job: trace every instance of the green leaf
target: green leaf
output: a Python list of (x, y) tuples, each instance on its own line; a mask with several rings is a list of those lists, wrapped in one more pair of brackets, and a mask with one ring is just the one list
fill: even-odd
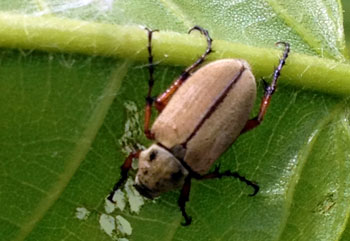
[[(25, 1), (18, 0), (0, 2), (0, 43), (1, 49), (0, 86), (1, 93), (0, 138), (0, 240), (275, 240), (349, 240), (348, 218), (350, 211), (350, 153), (349, 100), (345, 98), (350, 92), (350, 67), (344, 38), (342, 9), (339, 1), (326, 0), (322, 1), (237, 1), (113, 1), (109, 0), (99, 1)], [(249, 62), (257, 79), (270, 76), (283, 50), (273, 47), (276, 41), (286, 41), (292, 45), (291, 54), (283, 71), (278, 90), (275, 94), (263, 124), (258, 128), (241, 136), (231, 148), (218, 160), (222, 170), (238, 171), (247, 178), (260, 184), (260, 193), (250, 198), (251, 188), (238, 181), (226, 178), (219, 180), (193, 181), (190, 200), (186, 208), (194, 222), (187, 228), (181, 226), (182, 217), (177, 205), (178, 192), (169, 192), (154, 201), (143, 200), (130, 186), (130, 180), (119, 198), (118, 209), (105, 204), (105, 198), (119, 176), (119, 169), (132, 145), (149, 145), (142, 133), (144, 98), (147, 91), (147, 34), (139, 25), (161, 30), (154, 37), (153, 45), (156, 65), (154, 94), (164, 91), (186, 66), (192, 63), (205, 49), (205, 39), (197, 34), (186, 35), (187, 30), (196, 24), (208, 29), (214, 40), (214, 52), (208, 60), (224, 58), (243, 58)], [(255, 114), (259, 106), (256, 102)]]

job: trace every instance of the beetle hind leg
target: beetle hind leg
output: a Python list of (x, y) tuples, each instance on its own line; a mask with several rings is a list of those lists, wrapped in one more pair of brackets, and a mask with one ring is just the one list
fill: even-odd
[(271, 100), (271, 98), (276, 89), (277, 85), (277, 81), (280, 75), (282, 69), (288, 56), (290, 50), (290, 46), (288, 43), (282, 42), (277, 42), (276, 45), (284, 45), (285, 49), (282, 57), (279, 62), (279, 64), (275, 70), (274, 71), (273, 75), (273, 79), (270, 85), (263, 79), (263, 83), (265, 92), (261, 102), (260, 107), (259, 114), (254, 118), (248, 121), (245, 126), (241, 132), (242, 133), (243, 133), (252, 129), (256, 127), (261, 124), (265, 115)]

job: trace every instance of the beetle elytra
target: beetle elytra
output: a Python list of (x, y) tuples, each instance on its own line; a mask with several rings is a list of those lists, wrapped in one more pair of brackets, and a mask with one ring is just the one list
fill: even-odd
[[(190, 187), (192, 178), (202, 180), (227, 176), (237, 178), (255, 189), (252, 196), (258, 193), (259, 186), (236, 172), (226, 171), (221, 173), (217, 167), (213, 172), (207, 173), (215, 161), (229, 148), (239, 135), (258, 126), (262, 121), (276, 87), (278, 78), (288, 56), (290, 48), (288, 43), (276, 42), (284, 45), (285, 50), (273, 75), (273, 80), (269, 86), (264, 80), (265, 93), (262, 99), (258, 115), (254, 118), (249, 120), (250, 113), (254, 105), (256, 93), (256, 82), (247, 62), (239, 59), (225, 59), (214, 61), (198, 69), (198, 67), (212, 51), (211, 46), (212, 40), (209, 35), (208, 31), (196, 25), (189, 31), (198, 30), (207, 38), (207, 48), (204, 54), (192, 65), (185, 70), (163, 94), (159, 95), (156, 100), (151, 97), (154, 80), (153, 75), (154, 69), (151, 42), (153, 33), (158, 30), (146, 29), (148, 33), (149, 88), (146, 100), (144, 131), (146, 136), (155, 142), (148, 149), (131, 152), (121, 167), (121, 177), (114, 187), (108, 198), (112, 203), (114, 193), (126, 181), (133, 158), (139, 158), (138, 170), (135, 180), (135, 187), (144, 197), (153, 198), (165, 192), (175, 189), (181, 189), (181, 194), (178, 201), (179, 206), (185, 221), (184, 225), (191, 224), (191, 217), (187, 215), (185, 208), (186, 203), (189, 199)], [(151, 114), (153, 103), (160, 114), (150, 128)]]

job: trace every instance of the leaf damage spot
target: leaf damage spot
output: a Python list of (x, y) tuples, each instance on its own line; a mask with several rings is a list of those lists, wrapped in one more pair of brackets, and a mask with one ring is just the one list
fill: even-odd
[[(110, 213), (114, 212), (114, 211), (116, 207), (110, 200), (106, 199), (105, 200), (105, 204), (104, 209), (105, 207), (105, 212), (109, 214)], [(114, 200), (114, 197), (113, 198)]]
[[(131, 101), (127, 101), (123, 104), (126, 110), (126, 122), (124, 128), (124, 133), (122, 137), (120, 138), (118, 142), (121, 147), (122, 152), (127, 156), (128, 155), (132, 152), (136, 150), (146, 149), (145, 148), (145, 147), (137, 142), (136, 140), (140, 138), (143, 134), (142, 126), (140, 120), (140, 116), (139, 111), (135, 103)], [(132, 167), (135, 171), (137, 168), (137, 160), (134, 159), (132, 165)]]
[(118, 229), (122, 234), (131, 235), (132, 232), (132, 228), (130, 224), (126, 219), (119, 215), (116, 216), (117, 227)]
[(87, 220), (90, 214), (90, 210), (89, 212), (85, 207), (79, 207), (75, 209), (77, 210), (76, 211), (75, 215), (77, 219), (78, 218), (80, 220)]
[(114, 231), (116, 226), (115, 224), (115, 220), (111, 215), (103, 214), (102, 214), (99, 219), (100, 227), (108, 236), (113, 237), (113, 231)]
[(129, 202), (131, 212), (137, 213), (137, 214), (139, 213), (141, 208), (144, 204), (144, 202), (145, 198), (139, 194), (139, 193), (134, 187), (134, 181), (132, 178), (128, 178), (128, 179), (125, 185), (125, 190), (127, 194), (128, 200), (128, 204)]
[[(107, 204), (107, 201), (105, 205), (105, 210), (107, 213), (102, 213), (99, 218), (99, 221), (100, 229), (112, 239), (110, 240), (121, 241), (130, 241), (124, 236), (128, 236), (132, 234), (132, 229), (131, 225), (128, 220), (127, 220), (123, 217), (120, 215), (114, 216), (108, 213), (111, 211), (111, 205), (115, 205), (113, 203)], [(87, 220), (91, 212), (92, 211), (90, 211), (84, 207), (76, 207), (75, 217), (80, 220)]]
[(315, 211), (320, 214), (326, 216), (332, 215), (331, 214), (331, 210), (336, 204), (336, 198), (334, 193), (329, 193), (324, 199), (323, 201), (319, 202), (317, 206)]
[(130, 241), (124, 236), (127, 235), (131, 235), (132, 231), (132, 228), (129, 222), (123, 217), (119, 215), (118, 214), (115, 218), (111, 215), (107, 214), (101, 214), (99, 221), (101, 230), (103, 230), (106, 234), (112, 238), (112, 240), (121, 241)]
[(126, 200), (125, 200), (126, 198), (124, 192), (120, 191), (122, 190), (117, 190), (114, 195), (113, 197), (113, 201), (115, 201), (115, 204), (118, 209), (122, 211), (123, 211), (126, 205)]
[[(134, 186), (134, 181), (132, 177), (129, 177), (126, 182), (123, 190), (118, 190), (114, 193), (113, 200), (116, 203), (113, 203), (106, 198), (104, 206), (105, 213), (101, 214), (99, 222), (102, 230), (114, 240), (121, 241), (128, 241), (128, 239), (124, 236), (131, 235), (132, 231), (132, 227), (128, 220), (120, 215), (118, 215), (114, 218), (111, 214), (116, 211), (116, 208), (123, 212), (128, 204), (130, 212), (138, 214), (146, 199), (138, 193)], [(143, 132), (141, 125), (139, 112), (135, 103), (127, 100), (124, 104), (126, 111), (127, 120), (125, 124), (123, 136), (117, 141), (121, 147), (122, 152), (126, 155), (135, 150), (144, 149), (144, 145), (138, 144), (136, 140), (142, 136)], [(137, 169), (137, 162), (133, 161), (133, 170)]]
[(112, 240), (121, 241), (129, 241), (128, 239), (123, 236), (127, 235), (131, 235), (132, 231), (131, 225), (130, 224), (126, 219), (119, 215), (114, 218), (112, 215), (104, 214), (103, 213), (100, 217), (99, 221), (101, 230), (103, 230), (106, 234), (112, 238)]

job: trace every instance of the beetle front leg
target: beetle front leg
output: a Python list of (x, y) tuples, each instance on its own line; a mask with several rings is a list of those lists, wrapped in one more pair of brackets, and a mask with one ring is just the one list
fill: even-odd
[(185, 208), (186, 204), (189, 200), (189, 196), (191, 187), (191, 179), (190, 175), (188, 175), (185, 180), (185, 182), (182, 188), (181, 193), (181, 194), (178, 200), (178, 204), (182, 213), (183, 218), (184, 216), (185, 222), (186, 223), (180, 223), (184, 226), (188, 226), (190, 224), (191, 224), (192, 219), (191, 217), (187, 215)]
[(153, 61), (152, 48), (152, 44), (151, 46), (153, 32), (159, 31), (157, 30), (152, 30), (148, 28), (144, 28), (147, 30), (148, 34), (148, 54), (149, 52), (148, 60), (149, 78), (148, 85), (149, 87), (146, 99), (145, 114), (144, 128), (144, 132), (147, 138), (153, 140), (155, 135), (151, 132), (150, 128), (150, 124), (152, 111), (152, 107), (154, 100), (151, 95), (154, 83), (154, 75), (153, 77), (154, 69)]
[(288, 43), (282, 42), (277, 42), (276, 45), (282, 44), (286, 47), (285, 48), (282, 58), (280, 59), (278, 67), (275, 70), (273, 75), (273, 79), (270, 85), (264, 80), (263, 80), (265, 92), (261, 102), (259, 113), (256, 117), (248, 121), (243, 129), (241, 133), (243, 133), (252, 129), (256, 127), (261, 124), (265, 115), (271, 100), (271, 98), (276, 89), (277, 83), (278, 78), (288, 56), (290, 50), (290, 46)]
[(197, 30), (206, 37), (207, 41), (207, 48), (205, 52), (189, 67), (182, 73), (178, 79), (176, 79), (170, 87), (156, 99), (155, 106), (158, 111), (161, 112), (165, 107), (173, 95), (187, 79), (191, 74), (205, 59), (212, 51), (212, 40), (210, 36), (208, 31), (197, 25), (195, 26), (189, 30), (190, 34), (193, 30)]
[[(171, 86), (163, 93), (156, 98), (155, 103), (155, 107), (160, 113), (165, 107), (173, 95), (187, 79), (195, 68), (199, 66), (212, 51), (211, 44), (212, 44), (212, 40), (210, 36), (208, 31), (198, 26), (195, 26), (189, 30), (189, 34), (194, 30), (198, 30), (206, 37), (207, 41), (207, 48), (205, 52), (196, 61), (196, 62), (189, 67), (183, 72), (179, 78), (175, 80)], [(152, 44), (151, 46), (153, 32), (159, 31), (157, 30), (152, 30), (145, 28), (148, 32), (148, 51), (149, 55), (148, 59), (149, 65), (148, 64), (149, 72), (149, 83), (148, 81), (149, 88), (148, 93), (146, 98), (145, 117), (144, 128), (144, 132), (147, 138), (153, 140), (154, 136), (150, 129), (150, 124), (152, 112), (152, 107), (154, 100), (151, 94), (153, 87), (154, 83), (154, 79), (153, 75), (154, 71), (153, 59), (152, 50)]]
[(116, 191), (124, 184), (127, 179), (129, 170), (131, 169), (132, 163), (133, 158), (138, 158), (141, 151), (138, 151), (130, 153), (121, 167), (121, 176), (117, 183), (114, 185), (113, 190), (112, 190), (107, 198), (107, 199), (113, 203), (115, 203), (113, 199), (113, 197)]

